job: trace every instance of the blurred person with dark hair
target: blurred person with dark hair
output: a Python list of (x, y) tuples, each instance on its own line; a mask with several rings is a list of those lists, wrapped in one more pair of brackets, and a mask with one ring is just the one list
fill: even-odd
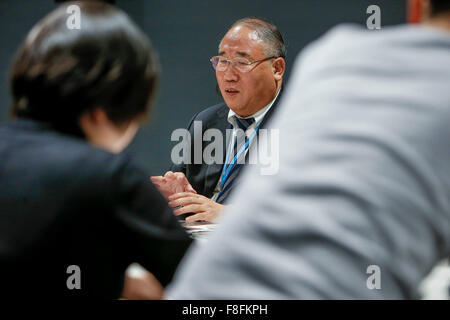
[(167, 294), (173, 299), (410, 299), (419, 298), (418, 286), (435, 264), (450, 256), (450, 1), (420, 0), (422, 25), (402, 25), (371, 31), (355, 25), (338, 26), (305, 49), (297, 60), (288, 88), (270, 127), (280, 129), (280, 169), (278, 175), (268, 176), (257, 175), (256, 168), (249, 169), (232, 199), (233, 207), (225, 213), (221, 225), (210, 238), (207, 246), (193, 249), (182, 263)]
[[(0, 127), (0, 282), (1, 296), (38, 298), (69, 297), (87, 297), (116, 298), (121, 295), (126, 268), (133, 262), (139, 263), (150, 271), (163, 286), (169, 282), (190, 241), (161, 194), (148, 180), (148, 175), (132, 164), (127, 156), (121, 152), (131, 141), (139, 127), (148, 116), (159, 74), (156, 54), (147, 37), (123, 12), (107, 4), (81, 1), (63, 4), (40, 21), (32, 28), (18, 52), (12, 65), (10, 82), (13, 98), (12, 123)], [(67, 7), (74, 4), (80, 7), (81, 29), (69, 29), (66, 24), (68, 18)]]
[[(254, 148), (259, 135), (259, 129), (265, 128), (278, 103), (285, 70), (286, 49), (282, 35), (273, 23), (257, 17), (245, 17), (234, 22), (220, 42), (217, 55), (210, 60), (215, 71), (218, 87), (225, 102), (207, 108), (195, 115), (191, 120), (188, 127), (191, 136), (190, 155), (185, 157), (184, 162), (175, 164), (164, 176), (156, 176), (151, 179), (163, 194), (170, 200), (169, 204), (173, 207), (179, 207), (173, 212), (177, 215), (191, 215), (186, 218), (187, 223), (199, 220), (215, 221), (223, 209), (239, 180), (243, 168), (249, 161), (249, 150)], [(220, 130), (223, 138), (222, 152), (223, 158), (220, 163), (206, 161), (204, 151), (209, 143), (201, 140), (205, 132), (212, 129)], [(200, 156), (204, 155), (200, 163), (196, 163), (195, 153), (197, 149), (194, 144), (201, 145)], [(195, 122), (202, 122), (201, 135), (194, 134)], [(227, 134), (228, 130), (233, 132), (231, 138)], [(243, 145), (247, 140), (249, 145)], [(242, 140), (240, 134), (245, 136)]]

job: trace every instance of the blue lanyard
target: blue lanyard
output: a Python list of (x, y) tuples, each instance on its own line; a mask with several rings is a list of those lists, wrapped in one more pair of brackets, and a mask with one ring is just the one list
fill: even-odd
[(241, 148), (234, 157), (232, 161), (228, 164), (228, 160), (232, 149), (232, 144), (234, 139), (230, 139), (230, 142), (228, 147), (228, 151), (226, 157), (225, 163), (223, 167), (222, 172), (220, 183), (220, 185), (223, 189), (223, 185), (224, 186), (226, 181), (231, 174), (234, 168), (237, 161), (241, 155), (246, 150), (247, 150), (249, 145), (256, 135), (257, 132), (262, 122), (262, 120), (259, 125), (256, 128), (250, 137)]

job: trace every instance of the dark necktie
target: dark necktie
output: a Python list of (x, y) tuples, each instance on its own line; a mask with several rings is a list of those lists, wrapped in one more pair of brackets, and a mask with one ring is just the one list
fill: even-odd
[[(237, 133), (233, 146), (232, 152), (230, 152), (229, 163), (233, 158), (244, 145), (248, 140), (245, 134), (245, 132), (248, 128), (251, 125), (255, 122), (255, 118), (241, 118), (234, 116), (235, 121), (238, 126), (242, 131)], [(221, 203), (226, 199), (238, 175), (243, 163), (245, 162), (246, 154), (245, 150), (238, 158), (236, 163), (233, 167), (224, 185), (221, 190), (224, 191), (220, 192), (216, 202)]]

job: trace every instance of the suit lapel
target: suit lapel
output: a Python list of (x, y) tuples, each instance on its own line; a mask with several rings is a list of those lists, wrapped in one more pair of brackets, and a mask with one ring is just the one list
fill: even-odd
[(212, 128), (220, 130), (222, 134), (223, 140), (223, 144), (222, 148), (223, 152), (223, 156), (222, 163), (215, 163), (207, 166), (205, 175), (206, 179), (205, 181), (203, 194), (204, 194), (210, 197), (213, 195), (214, 190), (221, 175), (222, 170), (226, 155), (228, 138), (226, 130), (232, 128), (231, 124), (227, 121), (229, 108), (224, 104), (224, 107), (217, 111), (217, 115), (205, 128), (205, 130)]

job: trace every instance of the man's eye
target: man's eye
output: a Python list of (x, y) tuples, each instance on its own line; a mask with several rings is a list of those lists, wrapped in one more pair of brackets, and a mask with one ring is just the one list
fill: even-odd
[(218, 63), (221, 64), (227, 64), (227, 60), (225, 59), (219, 59)]
[(239, 59), (235, 60), (236, 62), (237, 63), (240, 65), (247, 65), (250, 63), (245, 59)]

